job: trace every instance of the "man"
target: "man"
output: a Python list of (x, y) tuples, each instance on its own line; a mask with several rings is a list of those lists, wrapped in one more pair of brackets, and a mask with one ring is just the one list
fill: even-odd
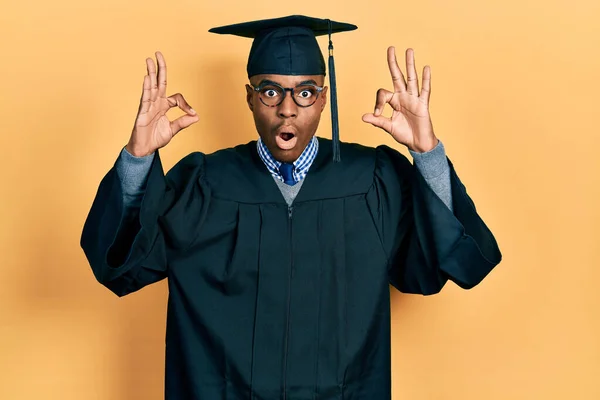
[[(165, 395), (169, 399), (390, 399), (390, 322), (389, 283), (404, 292), (428, 295), (439, 292), (449, 279), (466, 289), (478, 284), (502, 258), (494, 238), (478, 214), (435, 135), (429, 115), (430, 69), (425, 67), (420, 92), (412, 49), (406, 52), (407, 79), (396, 62), (394, 47), (387, 50), (394, 91), (378, 90), (375, 113), (363, 115), (363, 120), (385, 130), (414, 156), (416, 167), (398, 152), (386, 146), (371, 148), (355, 144), (339, 143), (336, 130), (337, 108), (333, 106), (334, 141), (314, 137), (329, 91), (324, 85), (325, 64), (314, 35), (356, 29), (351, 25), (299, 16), (290, 17), (234, 25), (211, 30), (254, 38), (248, 64), (247, 103), (253, 114), (260, 140), (210, 154), (195, 152), (182, 159), (164, 176), (158, 150), (168, 144), (175, 134), (199, 120), (198, 115), (179, 93), (166, 97), (166, 63), (161, 53), (156, 53), (158, 67), (148, 58), (140, 106), (132, 136), (113, 167), (102, 181), (83, 230), (81, 244), (97, 279), (120, 297), (168, 276), (169, 294), (167, 319)], [(165, 113), (176, 105), (187, 114), (170, 122)], [(394, 109), (391, 119), (381, 116), (386, 103)]]

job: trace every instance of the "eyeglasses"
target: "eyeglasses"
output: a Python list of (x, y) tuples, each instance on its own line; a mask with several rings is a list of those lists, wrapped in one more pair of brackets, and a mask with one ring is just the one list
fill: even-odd
[(313, 84), (303, 84), (299, 85), (294, 88), (285, 88), (275, 82), (265, 81), (256, 87), (250, 85), (254, 90), (259, 93), (259, 98), (263, 104), (269, 107), (275, 107), (281, 104), (286, 96), (286, 92), (289, 91), (295, 103), (300, 107), (309, 107), (313, 105), (324, 88)]

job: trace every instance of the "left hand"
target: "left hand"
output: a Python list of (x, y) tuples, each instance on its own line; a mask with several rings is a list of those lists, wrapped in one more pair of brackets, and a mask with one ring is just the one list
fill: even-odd
[[(414, 51), (409, 48), (406, 52), (406, 63), (408, 79), (408, 85), (397, 63), (394, 47), (389, 47), (387, 54), (388, 63), (393, 82), (394, 93), (382, 88), (378, 90), (376, 99), (375, 112), (363, 115), (362, 120), (386, 131), (398, 142), (406, 146), (411, 150), (422, 153), (432, 150), (437, 144), (438, 140), (434, 134), (429, 112), (429, 105), (431, 78), (430, 66), (425, 66), (423, 70), (423, 80), (420, 94), (414, 59)], [(393, 110), (391, 118), (383, 117), (382, 113), (386, 103), (390, 105)]]

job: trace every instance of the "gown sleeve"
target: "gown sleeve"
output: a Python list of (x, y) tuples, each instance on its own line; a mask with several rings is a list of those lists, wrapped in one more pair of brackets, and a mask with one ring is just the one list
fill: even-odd
[(120, 297), (167, 277), (169, 259), (173, 254), (186, 248), (196, 236), (206, 213), (208, 193), (208, 188), (203, 179), (204, 157), (202, 153), (192, 153), (177, 163), (165, 176), (158, 150), (152, 161), (140, 207), (127, 207), (124, 203), (123, 189), (117, 171), (117, 162), (102, 179), (83, 228), (80, 244), (98, 281)]
[(449, 159), (453, 211), (436, 195), (419, 171), (400, 153), (386, 146), (376, 148), (376, 161), (373, 184), (366, 196), (385, 251), (388, 259), (389, 282), (401, 292), (427, 295), (439, 292), (449, 279), (464, 289), (474, 288), (501, 260), (501, 254), (494, 236), (477, 213), (475, 206), (457, 175)]

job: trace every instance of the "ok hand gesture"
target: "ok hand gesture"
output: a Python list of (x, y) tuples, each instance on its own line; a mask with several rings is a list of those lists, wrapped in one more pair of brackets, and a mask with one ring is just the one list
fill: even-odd
[[(198, 116), (179, 92), (166, 98), (167, 74), (167, 68), (163, 55), (159, 52), (155, 52), (158, 64), (158, 73), (153, 59), (147, 57), (146, 61), (148, 74), (144, 77), (143, 92), (131, 137), (126, 147), (127, 151), (131, 154), (138, 157), (146, 156), (167, 145), (175, 134), (199, 120)], [(170, 121), (166, 115), (167, 111), (176, 106), (187, 113), (174, 121)]]
[[(362, 120), (386, 131), (398, 142), (417, 152), (428, 152), (437, 145), (438, 141), (434, 133), (429, 111), (429, 105), (431, 78), (431, 72), (428, 66), (424, 67), (422, 85), (420, 93), (414, 59), (414, 52), (411, 48), (406, 50), (407, 83), (397, 63), (394, 47), (389, 47), (387, 54), (388, 63), (395, 91), (391, 92), (385, 89), (379, 89), (377, 93), (375, 109), (374, 113), (364, 114)], [(385, 104), (389, 104), (393, 109), (391, 118), (382, 116)]]

